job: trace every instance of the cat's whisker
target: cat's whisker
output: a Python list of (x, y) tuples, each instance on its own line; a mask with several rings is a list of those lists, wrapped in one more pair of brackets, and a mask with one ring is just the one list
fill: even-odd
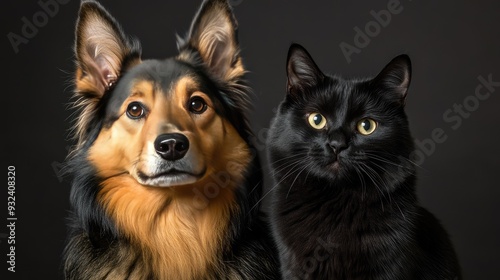
[[(380, 174), (380, 172), (378, 172), (372, 167), (366, 164), (366, 168), (368, 168), (375, 177), (379, 179), (380, 184), (378, 185), (382, 185), (386, 187), (387, 187), (387, 182)], [(377, 164), (372, 162), (372, 164), (373, 164), (380, 168), (382, 172), (391, 174), (391, 173), (384, 168)]]
[(308, 168), (309, 166), (310, 168), (311, 163), (307, 164), (300, 172), (299, 171), (295, 178), (291, 185), (290, 186), (290, 187), (285, 198), (286, 199), (287, 199), (292, 188), (298, 178), (302, 172)]
[(414, 166), (419, 168), (425, 171), (427, 171), (427, 170), (418, 164), (409, 159), (407, 159), (405, 158), (406, 161), (411, 164), (414, 165)]
[(271, 164), (274, 165), (278, 163), (278, 162), (282, 162), (277, 167), (281, 166), (290, 162), (290, 161), (294, 161), (302, 159), (305, 155), (306, 157), (306, 153), (302, 154), (298, 154), (291, 156), (287, 157), (285, 161), (285, 159), (276, 161)]
[(372, 159), (385, 163), (401, 168), (405, 168), (405, 166), (398, 164), (380, 156), (375, 154), (366, 153), (367, 157), (370, 159)]
[(358, 168), (354, 168), (355, 171), (358, 176), (361, 182), (362, 194), (361, 198), (363, 202), (364, 201), (364, 197), (366, 190), (365, 182), (363, 177), (361, 173), (360, 172), (359, 170), (358, 172)]
[(278, 173), (286, 169), (287, 169), (292, 166), (302, 162), (301, 159), (296, 159), (298, 160), (293, 160), (295, 161), (285, 163), (279, 166), (274, 168), (274, 171), (271, 172)]
[[(405, 168), (405, 166), (397, 163), (397, 160), (406, 160), (405, 158), (388, 153), (384, 153), (384, 156), (380, 155), (380, 152), (374, 152), (366, 151), (365, 154), (369, 158), (376, 159), (385, 163), (397, 166), (398, 167)], [(383, 157), (386, 156), (390, 156), (390, 158), (388, 157)], [(391, 160), (392, 157), (395, 160)]]
[(271, 193), (276, 186), (275, 186), (272, 188), (261, 197), (249, 210), (247, 214), (251, 213), (255, 207), (256, 207), (263, 201), (265, 197), (267, 197), (268, 194)]
[(269, 163), (271, 164), (269, 165), (274, 165), (278, 163), (281, 165), (282, 165), (284, 161), (286, 165), (290, 160), (294, 160), (302, 158), (305, 156), (307, 156), (308, 152), (306, 151), (302, 151), (300, 152), (296, 152), (289, 156), (284, 157), (279, 159)]
[(302, 162), (298, 161), (283, 177), (279, 182), (277, 182), (273, 188), (279, 185), (280, 184), (290, 176), (294, 173), (300, 169), (300, 168), (299, 164)]
[(378, 185), (376, 178), (374, 178), (372, 172), (374, 171), (370, 167), (363, 163), (360, 163), (359, 167), (361, 167), (359, 171), (363, 171), (373, 183), (374, 185), (381, 195), (380, 198), (382, 209), (382, 211), (384, 211), (384, 207), (383, 198), (385, 198), (385, 194), (382, 191)]
[(307, 179), (309, 175), (312, 171), (312, 169), (310, 169), (306, 175), (305, 179), (303, 180), (307, 182)]
[(302, 157), (308, 153), (306, 152), (302, 153), (297, 153), (293, 154), (290, 156), (285, 157), (269, 163), (274, 164), (275, 164), (279, 162), (291, 159), (297, 157)]
[[(379, 172), (376, 171), (376, 170), (369, 166), (366, 167), (372, 170), (376, 177), (379, 178), (380, 184), (381, 186), (382, 184), (385, 188), (383, 189), (388, 189), (388, 186), (392, 185), (390, 184), (381, 176)], [(371, 162), (380, 168), (386, 174), (390, 174), (388, 175), (392, 176), (395, 181), (398, 181), (398, 178), (394, 177), (394, 175), (390, 172), (381, 166), (377, 165), (378, 164)], [(388, 196), (390, 205), (392, 203), (392, 199), (391, 192), (385, 192)], [(385, 194), (384, 197), (385, 199)]]
[(295, 165), (294, 164), (291, 168), (283, 177), (283, 178), (272, 187), (271, 187), (269, 191), (268, 191), (256, 202), (254, 206), (253, 205), (249, 211), (249, 213), (256, 207), (278, 186), (287, 178), (293, 173), (301, 167), (297, 168), (296, 168), (301, 162), (302, 161), (297, 161), (296, 160)]
[(249, 193), (251, 193), (249, 194), (253, 193), (262, 182), (262, 180), (260, 181), (253, 187)]
[(398, 208), (404, 220), (407, 221), (406, 217), (400, 207), (398, 202), (394, 202), (395, 204)]
[[(380, 169), (386, 174), (387, 174), (392, 177), (395, 181), (398, 181), (398, 178), (392, 173), (394, 172), (391, 172), (382, 166), (372, 161), (372, 164), (379, 168)], [(380, 176), (378, 172), (377, 174), (379, 176)], [(385, 181), (384, 179), (383, 181)], [(390, 193), (389, 194), (390, 196)]]
[[(395, 162), (390, 161), (390, 159), (385, 158), (377, 154), (371, 153), (369, 151), (365, 152), (365, 156), (366, 155), (368, 159), (373, 160), (370, 162), (374, 165), (386, 174), (387, 174), (392, 177), (392, 179), (396, 182), (401, 180), (392, 172), (383, 166), (377, 163), (377, 162), (386, 163), (399, 168), (403, 169), (408, 172), (412, 175), (414, 175), (414, 171), (413, 169), (403, 165), (394, 163)], [(402, 159), (404, 160), (408, 160), (402, 157), (397, 157), (400, 161)], [(374, 172), (379, 176), (380, 176), (378, 172)], [(385, 180), (380, 180), (385, 182)], [(395, 155), (394, 158), (396, 158)], [(389, 195), (390, 197), (390, 192)]]
[[(384, 150), (384, 154), (391, 156), (398, 159), (399, 160), (403, 160), (411, 165), (424, 170), (426, 169), (414, 162), (410, 159), (395, 154), (391, 152), (387, 151)], [(381, 152), (376, 152), (372, 153), (371, 154), (369, 150), (364, 152), (366, 153), (364, 154), (373, 155), (377, 155)], [(409, 170), (410, 171), (411, 169), (405, 166), (401, 166), (401, 167)], [(377, 154), (374, 154), (375, 153)], [(413, 175), (413, 172), (412, 173)]]

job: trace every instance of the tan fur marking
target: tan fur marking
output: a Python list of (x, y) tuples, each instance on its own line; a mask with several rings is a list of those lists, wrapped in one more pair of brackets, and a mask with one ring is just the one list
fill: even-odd
[[(133, 88), (142, 94), (129, 97), (121, 107), (126, 109), (127, 103), (138, 98), (152, 109), (149, 116), (144, 120), (132, 122), (123, 115), (108, 129), (102, 131), (89, 152), (89, 158), (103, 179), (97, 199), (104, 205), (106, 211), (115, 222), (120, 232), (127, 238), (142, 252), (144, 271), (153, 271), (159, 279), (189, 279), (206, 278), (209, 271), (222, 267), (221, 257), (231, 215), (239, 210), (234, 200), (234, 191), (244, 178), (242, 174), (250, 162), (250, 152), (247, 145), (228, 121), (215, 114), (211, 107), (203, 114), (194, 116), (185, 109), (191, 93), (185, 90), (196, 86), (191, 78), (182, 78), (175, 86), (172, 93), (166, 97), (162, 92), (155, 92), (153, 85), (148, 82), (137, 82)], [(175, 127), (190, 139), (190, 147), (200, 162), (206, 163), (206, 173), (196, 182), (189, 185), (166, 187), (150, 187), (139, 184), (131, 175), (139, 158), (148, 156), (147, 151), (157, 135), (165, 133), (164, 129), (171, 126)], [(192, 93), (204, 97), (211, 106), (207, 96), (199, 91)]]

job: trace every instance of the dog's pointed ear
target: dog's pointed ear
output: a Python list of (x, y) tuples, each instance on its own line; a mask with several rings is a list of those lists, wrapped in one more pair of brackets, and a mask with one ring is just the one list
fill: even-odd
[(178, 59), (191, 61), (192, 57), (189, 51), (196, 50), (199, 54), (203, 62), (209, 71), (216, 77), (224, 81), (230, 81), (242, 76), (245, 72), (241, 59), (239, 45), (237, 37), (237, 22), (234, 16), (232, 9), (227, 0), (205, 0), (193, 20), (190, 29), (186, 38), (178, 40), (178, 44), (180, 53)]
[(381, 88), (381, 90), (390, 94), (390, 98), (393, 98), (402, 105), (404, 105), (410, 84), (411, 80), (411, 61), (408, 55), (403, 54), (398, 56), (391, 60), (377, 76), (373, 79), (373, 83)]
[(325, 76), (316, 64), (311, 56), (304, 47), (298, 44), (292, 44), (289, 49), (287, 60), (287, 92), (290, 94), (295, 95), (307, 88), (314, 86), (323, 80)]
[(95, 118), (100, 101), (125, 70), (135, 64), (140, 63), (140, 46), (137, 41), (127, 39), (117, 22), (99, 3), (91, 0), (83, 0), (81, 4), (75, 32), (75, 53), (76, 59), (75, 98), (74, 107), (81, 110), (78, 116), (73, 133), (78, 142), (77, 146), (82, 145), (86, 140), (90, 126)]
[(140, 60), (140, 47), (138, 43), (127, 38), (124, 34), (121, 28), (112, 16), (97, 2), (90, 0), (86, 0), (81, 3), (78, 20), (76, 26), (76, 32), (75, 53), (77, 65), (76, 86), (77, 91), (83, 93), (89, 93), (94, 97), (102, 97), (108, 88), (117, 81), (123, 69), (129, 65)]

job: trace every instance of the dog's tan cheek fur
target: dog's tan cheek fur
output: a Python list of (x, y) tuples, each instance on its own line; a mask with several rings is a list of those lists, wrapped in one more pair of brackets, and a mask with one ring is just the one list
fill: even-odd
[(105, 178), (117, 175), (124, 172), (130, 172), (131, 164), (139, 152), (136, 147), (140, 146), (140, 142), (132, 132), (133, 129), (125, 124), (123, 124), (121, 120), (117, 120), (112, 126), (101, 131), (90, 150), (88, 158), (96, 168), (100, 177)]

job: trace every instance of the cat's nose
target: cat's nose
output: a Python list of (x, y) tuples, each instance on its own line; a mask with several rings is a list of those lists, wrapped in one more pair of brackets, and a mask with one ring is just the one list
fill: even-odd
[(328, 143), (329, 147), (333, 150), (333, 152), (337, 155), (343, 150), (347, 148), (347, 145), (345, 141), (343, 140), (333, 140)]

